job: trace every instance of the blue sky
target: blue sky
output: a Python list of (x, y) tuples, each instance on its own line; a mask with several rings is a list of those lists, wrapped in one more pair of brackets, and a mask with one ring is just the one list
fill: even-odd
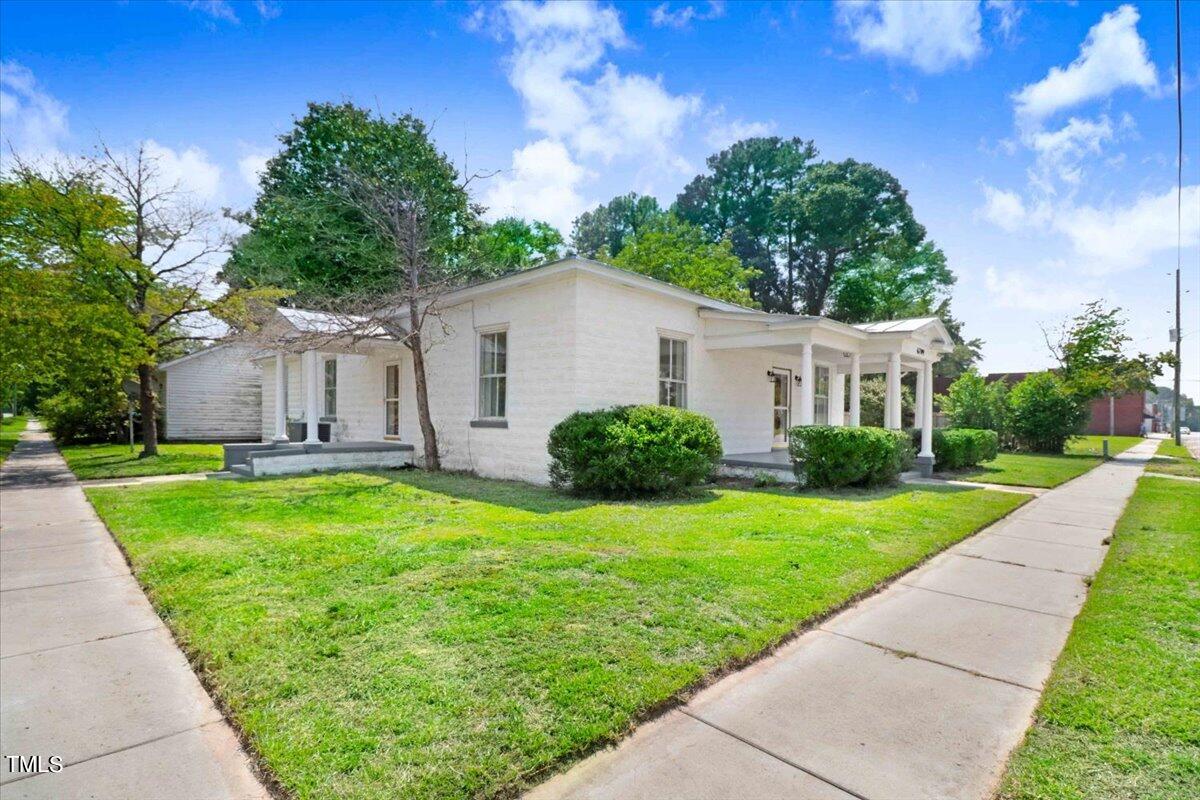
[[(5, 142), (24, 154), (83, 153), (100, 137), (121, 148), (148, 139), (163, 168), (214, 206), (247, 207), (254, 197), (254, 173), (307, 101), (348, 99), (389, 112), (411, 111), (434, 123), (438, 142), (462, 167), (498, 174), (474, 185), (477, 198), (493, 211), (545, 219), (566, 229), (575, 213), (634, 189), (669, 202), (714, 151), (743, 135), (769, 133), (813, 139), (824, 157), (871, 161), (898, 175), (917, 213), (959, 276), (954, 308), (970, 335), (985, 339), (984, 370), (1021, 370), (1049, 364), (1041, 330), (1097, 296), (1127, 308), (1137, 349), (1166, 350), (1175, 257), (1174, 8), (1170, 2), (1048, 4), (989, 2), (780, 4), (687, 2), (535, 4), (231, 2), (0, 4), (1, 125)], [(1185, 393), (1200, 396), (1200, 168), (1195, 157), (1200, 151), (1200, 6), (1184, 4), (1185, 195)]]

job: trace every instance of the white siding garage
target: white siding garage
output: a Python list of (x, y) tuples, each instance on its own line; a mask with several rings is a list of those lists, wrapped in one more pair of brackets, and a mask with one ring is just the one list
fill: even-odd
[(262, 381), (261, 368), (253, 359), (255, 351), (250, 348), (234, 345), (217, 345), (180, 358), (160, 366), (161, 395), (163, 399), (165, 427), (163, 439), (177, 441), (255, 441), (261, 438), (262, 403), (261, 392)]

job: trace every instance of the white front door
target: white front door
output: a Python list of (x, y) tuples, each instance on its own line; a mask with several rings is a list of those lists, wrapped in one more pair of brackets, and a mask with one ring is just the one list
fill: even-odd
[(773, 399), (773, 448), (786, 448), (788, 444), (788, 432), (790, 428), (791, 384), (791, 370), (772, 367)]

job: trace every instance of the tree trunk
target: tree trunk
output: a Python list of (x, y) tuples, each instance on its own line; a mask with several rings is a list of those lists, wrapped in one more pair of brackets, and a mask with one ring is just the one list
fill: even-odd
[(158, 455), (158, 441), (154, 365), (145, 363), (138, 366), (139, 386), (139, 400), (142, 429), (142, 450), (138, 458), (144, 458)]
[(422, 434), (425, 468), (430, 471), (440, 471), (440, 460), (436, 433), (431, 417), (421, 335), (419, 315), (414, 302), (410, 307), (410, 326), (409, 345), (413, 358), (414, 380), (419, 422)]

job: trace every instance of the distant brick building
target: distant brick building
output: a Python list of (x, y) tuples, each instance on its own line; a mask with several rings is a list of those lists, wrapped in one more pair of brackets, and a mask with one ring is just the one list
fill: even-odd
[(1146, 404), (1143, 392), (1132, 392), (1121, 396), (1100, 398), (1092, 403), (1090, 417), (1085, 432), (1089, 434), (1138, 436), (1143, 432), (1143, 421), (1146, 417)]
[[(1135, 436), (1143, 434), (1143, 421), (1146, 431), (1156, 431), (1160, 429), (1156, 407), (1148, 406), (1144, 392), (1132, 392), (1127, 394), (1111, 398), (1103, 397), (1096, 400), (1091, 404), (1090, 416), (1084, 432), (1088, 434), (1103, 435), (1123, 435)], [(1012, 386), (1034, 373), (1028, 372), (1014, 372), (1010, 373), (991, 373), (984, 377), (987, 382), (1002, 380)]]

